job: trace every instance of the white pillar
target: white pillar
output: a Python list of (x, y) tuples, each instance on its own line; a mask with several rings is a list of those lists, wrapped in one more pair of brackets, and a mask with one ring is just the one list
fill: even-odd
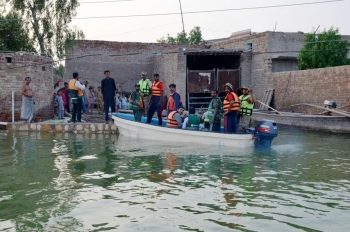
[(15, 120), (14, 119), (14, 91), (12, 91), (12, 122), (13, 124)]

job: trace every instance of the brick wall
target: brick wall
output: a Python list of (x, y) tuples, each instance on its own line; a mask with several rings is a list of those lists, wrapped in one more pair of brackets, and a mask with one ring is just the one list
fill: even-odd
[[(273, 88), (273, 81), (271, 77), (272, 67), (272, 59), (280, 57), (297, 57), (297, 52), (303, 46), (304, 34), (302, 33), (267, 32), (259, 33), (252, 33), (248, 31), (244, 33), (234, 34), (228, 38), (210, 42), (212, 48), (221, 49), (245, 49), (241, 57), (241, 84), (252, 88), (257, 98), (261, 99), (267, 89)], [(248, 48), (248, 44), (252, 45), (251, 52), (247, 50)]]
[[(100, 85), (102, 79), (104, 78), (103, 71), (107, 69), (111, 71), (111, 75), (115, 80), (119, 90), (128, 92), (134, 90), (134, 85), (140, 78), (140, 73), (144, 71), (148, 72), (152, 80), (152, 74), (156, 72), (160, 74), (160, 79), (164, 81), (167, 85), (172, 82), (178, 81), (177, 76), (182, 76), (187, 74), (178, 74), (178, 61), (183, 56), (182, 49), (188, 46), (152, 43), (119, 42), (97, 41), (78, 41), (73, 49), (69, 51), (66, 63), (65, 77), (65, 81), (71, 79), (72, 73), (75, 71), (79, 72), (81, 81), (88, 80), (89, 84), (96, 87)], [(185, 65), (182, 71), (186, 71)]]
[[(346, 66), (342, 66), (308, 70), (287, 72), (272, 73), (273, 85), (275, 92), (275, 108), (280, 109), (304, 111), (308, 108), (303, 107), (299, 107), (299, 109), (289, 107), (290, 105), (300, 103), (309, 103), (323, 106), (324, 100), (335, 100), (339, 107), (350, 104), (350, 65)], [(307, 112), (312, 112), (311, 108)]]
[[(266, 53), (267, 49), (267, 32), (261, 33), (251, 33), (249, 32), (244, 34), (234, 34), (228, 38), (216, 41), (210, 43), (214, 49), (243, 49), (244, 51), (241, 57), (240, 63), (241, 73), (241, 85), (248, 86), (252, 88), (254, 92), (258, 97), (262, 97), (264, 91), (268, 86), (269, 83), (266, 77), (266, 73), (268, 72), (268, 58)], [(252, 44), (251, 51), (248, 50), (248, 44)]]
[(180, 86), (179, 87), (180, 82), (179, 82), (177, 77), (178, 75), (178, 68), (179, 56), (182, 56), (177, 53), (166, 54), (160, 55), (155, 57), (155, 59), (154, 72), (158, 72), (160, 76), (160, 80), (164, 83), (165, 87), (165, 92), (166, 96), (169, 92), (168, 91), (168, 85), (172, 83), (178, 84), (177, 85), (177, 90), (180, 92), (184, 93)]
[[(48, 57), (40, 56), (29, 53), (21, 52), (16, 53), (0, 53), (0, 82), (1, 86), (0, 97), (0, 121), (12, 121), (12, 115), (11, 109), (12, 105), (12, 91), (14, 91), (15, 107), (15, 121), (19, 120), (22, 100), (22, 87), (24, 78), (28, 76), (32, 78), (31, 85), (34, 91), (36, 105), (35, 106), (34, 120), (40, 121), (52, 117), (52, 107), (51, 107), (53, 87), (53, 78), (52, 59)], [(11, 63), (9, 63), (9, 58), (11, 58)]]

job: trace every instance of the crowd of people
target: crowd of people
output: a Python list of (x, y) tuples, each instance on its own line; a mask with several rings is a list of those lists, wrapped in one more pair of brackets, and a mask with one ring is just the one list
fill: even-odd
[[(224, 89), (226, 95), (222, 101), (218, 94), (218, 90), (212, 90), (211, 93), (212, 98), (209, 104), (208, 109), (205, 113), (196, 112), (194, 108), (190, 107), (189, 112), (185, 114), (185, 109), (182, 103), (180, 94), (176, 90), (176, 86), (173, 82), (169, 86), (169, 94), (165, 108), (163, 102), (164, 96), (164, 84), (159, 79), (159, 74), (153, 74), (153, 82), (147, 78), (147, 73), (142, 72), (140, 81), (135, 85), (135, 89), (131, 95), (130, 100), (130, 109), (132, 109), (135, 117), (135, 121), (141, 121), (142, 115), (146, 114), (147, 118), (146, 123), (150, 123), (154, 115), (157, 111), (158, 125), (162, 125), (163, 108), (165, 109), (167, 120), (167, 127), (174, 128), (179, 128), (195, 130), (204, 130), (218, 132), (221, 130), (221, 124), (223, 124), (225, 133), (235, 133), (239, 131), (243, 132), (250, 127), (251, 116), (255, 100), (251, 89), (244, 87), (239, 90), (243, 93), (239, 96), (235, 93), (232, 84), (226, 82)], [(199, 127), (203, 123), (203, 128)]]
[[(88, 81), (79, 82), (79, 73), (73, 72), (72, 79), (68, 82), (64, 82), (64, 86), (60, 88), (57, 82), (54, 87), (55, 115), (57, 119), (63, 119), (66, 114), (72, 118), (68, 122), (82, 122), (82, 113), (92, 114), (95, 109), (100, 113), (103, 113), (105, 122), (108, 123), (110, 119), (110, 112), (115, 112), (119, 110), (132, 110), (136, 121), (140, 122), (144, 114), (147, 118), (146, 123), (151, 123), (153, 117), (156, 112), (158, 120), (158, 125), (163, 125), (163, 116), (167, 117), (167, 127), (188, 129), (193, 130), (204, 130), (218, 132), (221, 130), (221, 125), (223, 125), (225, 133), (235, 133), (239, 131), (244, 131), (249, 128), (255, 100), (251, 89), (244, 87), (240, 88), (241, 94), (238, 96), (231, 83), (225, 83), (224, 90), (226, 94), (222, 101), (218, 94), (218, 90), (211, 90), (211, 100), (206, 112), (201, 112), (191, 107), (186, 112), (182, 103), (181, 96), (176, 90), (176, 86), (173, 82), (168, 86), (169, 90), (168, 96), (164, 96), (164, 85), (160, 78), (159, 73), (154, 73), (152, 82), (148, 77), (146, 72), (141, 72), (141, 78), (135, 85), (135, 90), (131, 93), (118, 93), (114, 79), (110, 77), (110, 70), (105, 70), (103, 79), (100, 86), (96, 89), (92, 86), (88, 86)], [(22, 102), (21, 119), (30, 122), (33, 118), (33, 92), (30, 85), (31, 79), (26, 76), (22, 91)]]
[(188, 114), (184, 113), (184, 107), (180, 106), (175, 110), (169, 112), (167, 119), (168, 119), (167, 127), (188, 129), (193, 130), (202, 130), (216, 132), (221, 132), (221, 126), (223, 123), (224, 133), (230, 133), (245, 132), (250, 127), (251, 121), (251, 116), (253, 111), (255, 99), (251, 89), (244, 87), (238, 89), (243, 93), (239, 96), (234, 92), (232, 84), (226, 83), (224, 87), (225, 94), (226, 94), (222, 101), (218, 94), (218, 90), (211, 90), (211, 96), (212, 98), (209, 104), (207, 111), (203, 112), (196, 112), (194, 108), (190, 107)]

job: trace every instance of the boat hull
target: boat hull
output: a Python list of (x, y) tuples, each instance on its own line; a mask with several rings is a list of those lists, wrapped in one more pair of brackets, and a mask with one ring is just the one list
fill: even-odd
[(279, 114), (272, 113), (268, 112), (264, 112), (254, 111), (252, 118), (255, 121), (266, 119), (275, 121), (277, 124), (303, 128), (312, 130), (328, 132), (339, 133), (350, 133), (350, 117), (338, 116), (313, 115), (308, 115), (297, 113), (287, 113), (287, 112)]
[(132, 137), (138, 139), (142, 139), (162, 141), (177, 143), (200, 144), (210, 146), (228, 147), (241, 148), (250, 148), (254, 147), (254, 142), (252, 134), (228, 134), (207, 132), (197, 131), (178, 129), (174, 129), (142, 123), (133, 121), (120, 117), (122, 115), (117, 113), (112, 115), (115, 124), (118, 128), (119, 134), (123, 136)]

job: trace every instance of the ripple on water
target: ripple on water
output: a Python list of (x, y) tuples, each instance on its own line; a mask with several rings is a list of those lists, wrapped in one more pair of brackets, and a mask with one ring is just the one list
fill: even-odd
[(6, 151), (4, 155), (0, 156), (0, 209), (0, 229), (9, 228), (8, 231), (166, 231), (335, 231), (349, 231), (350, 189), (349, 169), (350, 161), (349, 157), (342, 149), (348, 145), (340, 138), (336, 146), (319, 144), (319, 135), (315, 140), (304, 137), (296, 144), (276, 144), (269, 155), (250, 152), (213, 151), (209, 149), (197, 148), (191, 151), (178, 147), (171, 149), (140, 143), (131, 145), (119, 143), (109, 137), (103, 139), (76, 136), (63, 140), (47, 134), (18, 137), (18, 141), (13, 145), (12, 137), (5, 143), (0, 140), (1, 152)]

